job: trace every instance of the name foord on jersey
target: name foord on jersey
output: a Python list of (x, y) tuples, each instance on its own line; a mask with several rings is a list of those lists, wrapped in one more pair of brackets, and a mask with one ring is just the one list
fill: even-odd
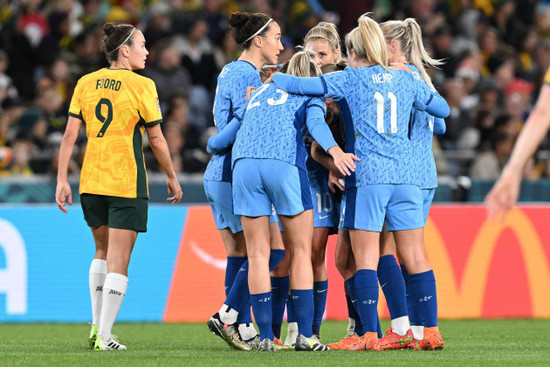
[(109, 89), (117, 91), (119, 91), (121, 86), (121, 81), (120, 81), (113, 79), (105, 78), (103, 79), (98, 79), (96, 82), (96, 89)]
[(393, 75), (390, 73), (377, 73), (375, 74), (371, 74), (372, 79), (374, 84), (389, 83), (393, 82), (392, 81)]

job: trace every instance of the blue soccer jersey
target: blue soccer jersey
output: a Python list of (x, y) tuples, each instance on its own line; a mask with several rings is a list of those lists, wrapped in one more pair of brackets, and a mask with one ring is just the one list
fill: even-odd
[[(437, 173), (435, 161), (433, 154), (432, 146), (434, 131), (434, 121), (436, 118), (424, 111), (414, 110), (411, 119), (411, 129), (410, 136), (413, 147), (413, 154), (417, 163), (418, 185), (421, 189), (431, 189), (437, 187)], [(408, 67), (417, 80), (424, 82), (417, 68), (413, 65), (407, 64)]]
[(264, 158), (277, 159), (296, 166), (306, 172), (306, 151), (302, 134), (305, 125), (318, 143), (326, 150), (336, 145), (329, 128), (324, 120), (325, 110), (323, 101), (317, 97), (310, 97), (290, 94), (277, 88), (273, 83), (268, 83), (259, 88), (250, 99), (233, 148), (233, 162), (241, 158)]
[(346, 188), (375, 184), (407, 184), (418, 185), (416, 170), (416, 163), (413, 156), (413, 146), (409, 138), (409, 123), (413, 107), (422, 111), (428, 107), (431, 112), (436, 112), (446, 116), (448, 112), (448, 106), (443, 99), (430, 90), (425, 83), (417, 80), (409, 71), (386, 69), (379, 65), (357, 68), (348, 67), (343, 71), (327, 74), (317, 78), (291, 78), (284, 76), (275, 75), (273, 79), (280, 87), (291, 92), (319, 94), (318, 79), (322, 85), (322, 95), (333, 98), (339, 103), (343, 119), (346, 123), (346, 152), (354, 153), (361, 161), (356, 163), (356, 173), (346, 178)]
[[(253, 91), (262, 85), (258, 69), (249, 62), (240, 60), (235, 60), (224, 67), (218, 77), (216, 93), (213, 110), (216, 128), (218, 132), (222, 131), (233, 119), (241, 120), (245, 112), (248, 100)], [(212, 156), (210, 161), (204, 174), (204, 180), (215, 181), (231, 182), (231, 151)]]

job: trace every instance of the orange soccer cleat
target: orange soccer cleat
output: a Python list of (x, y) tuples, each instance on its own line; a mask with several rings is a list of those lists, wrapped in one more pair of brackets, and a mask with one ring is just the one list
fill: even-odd
[(424, 340), (414, 340), (411, 342), (409, 347), (416, 350), (436, 350), (443, 349), (445, 344), (439, 331), (438, 327), (432, 327), (428, 328), (424, 328)]
[(357, 351), (355, 350), (378, 350), (378, 337), (377, 332), (366, 332), (363, 336), (359, 338), (357, 342), (348, 346), (347, 350)]
[(379, 340), (378, 347), (380, 350), (399, 349), (403, 349), (409, 347), (413, 340), (413, 334), (410, 328), (404, 336), (395, 333), (392, 328), (388, 328), (384, 336)]
[(358, 343), (360, 338), (357, 334), (352, 334), (354, 335), (347, 336), (335, 343), (330, 344), (327, 346), (329, 346), (331, 350), (348, 350), (349, 347), (353, 345)]

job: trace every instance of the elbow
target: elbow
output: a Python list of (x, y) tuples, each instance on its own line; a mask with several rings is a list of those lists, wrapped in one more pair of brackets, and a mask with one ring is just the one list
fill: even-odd
[(439, 117), (444, 118), (445, 118), (449, 116), (450, 114), (450, 107), (446, 101), (444, 101), (442, 108), (442, 115)]
[(78, 131), (75, 131), (67, 129), (64, 133), (62, 139), (62, 144), (75, 144), (78, 136)]
[(157, 150), (162, 149), (165, 145), (166, 147), (166, 143), (165, 139), (158, 138), (152, 139), (150, 139), (149, 144), (152, 150)]

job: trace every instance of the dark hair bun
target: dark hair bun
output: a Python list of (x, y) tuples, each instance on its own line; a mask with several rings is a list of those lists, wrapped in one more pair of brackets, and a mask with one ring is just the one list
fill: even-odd
[(229, 21), (229, 24), (233, 27), (239, 29), (243, 27), (250, 18), (250, 16), (248, 13), (238, 12), (231, 14)]
[(103, 31), (106, 36), (108, 36), (112, 34), (115, 30), (116, 29), (114, 25), (111, 23), (106, 23), (103, 27)]

